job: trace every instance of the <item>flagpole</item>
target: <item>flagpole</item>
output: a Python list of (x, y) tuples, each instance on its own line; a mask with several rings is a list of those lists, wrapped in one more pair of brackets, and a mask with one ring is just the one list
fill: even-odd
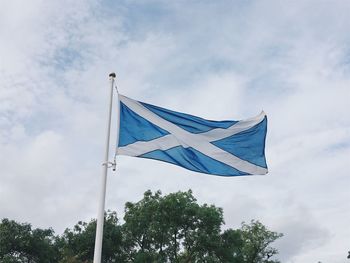
[[(105, 146), (105, 153), (103, 166), (103, 170), (101, 180), (101, 189), (99, 202), (97, 222), (95, 242), (94, 255), (93, 263), (101, 263), (102, 248), (103, 232), (104, 218), (105, 202), (106, 190), (107, 176), (109, 161), (108, 162), (109, 156), (110, 132), (111, 124), (112, 107), (113, 99), (113, 93), (114, 83), (116, 75), (115, 73), (109, 73), (110, 87), (110, 94), (109, 107), (107, 124), (107, 128)], [(117, 117), (119, 118), (119, 113)], [(118, 121), (119, 124), (119, 119)]]

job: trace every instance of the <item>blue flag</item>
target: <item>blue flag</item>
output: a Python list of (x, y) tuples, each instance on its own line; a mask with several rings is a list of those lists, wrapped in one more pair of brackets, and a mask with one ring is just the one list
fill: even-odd
[(117, 154), (159, 160), (177, 165), (193, 171), (209, 174), (224, 176), (233, 176), (263, 174), (268, 173), (264, 152), (267, 127), (267, 118), (264, 112), (254, 118), (238, 121), (211, 121), (187, 114), (177, 112), (134, 100), (119, 94), (120, 106), (120, 119), (119, 142)]

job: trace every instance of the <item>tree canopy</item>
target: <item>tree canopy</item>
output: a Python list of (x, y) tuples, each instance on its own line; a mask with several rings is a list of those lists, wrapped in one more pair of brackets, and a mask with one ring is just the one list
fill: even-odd
[[(224, 224), (223, 210), (213, 205), (198, 204), (191, 190), (184, 192), (179, 192), (163, 195), (158, 191), (154, 193), (146, 191), (142, 199), (136, 203), (129, 202), (125, 204), (125, 213), (122, 223), (118, 218), (116, 212), (108, 211), (105, 216), (102, 257), (102, 262), (140, 262), (202, 263), (275, 263), (280, 262), (274, 258), (279, 252), (270, 245), (283, 235), (267, 229), (261, 222), (254, 220), (248, 223), (243, 223), (239, 229), (228, 229), (221, 231)], [(66, 262), (73, 263), (92, 262), (93, 258), (96, 224), (95, 219), (88, 222), (78, 222), (72, 229), (67, 228), (62, 235), (54, 235), (53, 229), (32, 229), (31, 225), (18, 223), (12, 220), (3, 219), (0, 225), (0, 261), (5, 263), (20, 262), (42, 263), (49, 262), (61, 263)]]
[(56, 246), (56, 238), (52, 229), (32, 229), (31, 224), (21, 224), (14, 221), (13, 220), (3, 219), (0, 225), (0, 261), (3, 263), (28, 262), (41, 262), (43, 263), (58, 262), (59, 258), (59, 253)]

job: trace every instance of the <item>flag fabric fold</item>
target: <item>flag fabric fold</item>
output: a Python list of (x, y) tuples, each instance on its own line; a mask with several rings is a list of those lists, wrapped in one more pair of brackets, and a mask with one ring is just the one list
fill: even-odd
[(233, 176), (263, 174), (268, 173), (265, 156), (265, 142), (267, 127), (267, 118), (264, 112), (255, 117), (246, 120), (236, 121), (211, 121), (187, 114), (173, 111), (142, 102), (136, 101), (119, 94), (120, 106), (120, 119), (119, 140), (117, 154), (158, 160), (174, 164), (196, 172), (224, 176)]

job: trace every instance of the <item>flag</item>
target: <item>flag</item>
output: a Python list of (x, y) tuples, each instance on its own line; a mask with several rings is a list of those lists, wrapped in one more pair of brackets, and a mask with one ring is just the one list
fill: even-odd
[(267, 118), (264, 112), (255, 117), (246, 120), (236, 121), (213, 121), (183, 113), (177, 112), (135, 100), (119, 95), (120, 105), (120, 117), (119, 140), (117, 154), (158, 160), (177, 165), (196, 172), (224, 176), (234, 176), (264, 174), (268, 173), (264, 152), (267, 127)]

